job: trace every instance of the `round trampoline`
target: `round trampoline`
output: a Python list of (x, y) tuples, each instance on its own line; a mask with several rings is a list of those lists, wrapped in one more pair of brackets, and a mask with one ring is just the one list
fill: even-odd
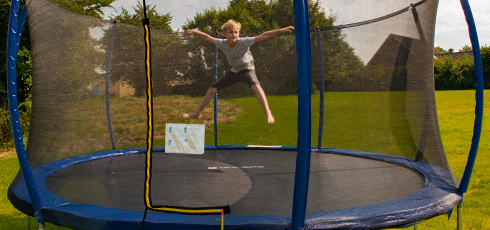
[[(454, 175), (447, 161), (439, 131), (435, 102), (433, 64), (433, 39), (438, 0), (423, 0), (413, 3), (407, 0), (371, 3), (363, 1), (347, 6), (345, 1), (329, 1), (329, 9), (347, 21), (337, 24), (337, 17), (323, 15), (330, 24), (322, 26), (310, 25), (307, 1), (291, 1), (295, 18), (280, 18), (286, 23), (295, 25), (295, 34), (278, 35), (251, 46), (256, 71), (276, 119), (276, 124), (259, 125), (252, 117), (264, 117), (249, 101), (257, 102), (248, 87), (237, 84), (220, 91), (214, 102), (214, 113), (207, 107), (201, 120), (183, 120), (182, 114), (191, 108), (223, 69), (229, 69), (226, 59), (215, 46), (198, 37), (174, 31), (150, 30), (147, 18), (142, 27), (80, 15), (62, 8), (46, 0), (26, 0), (27, 9), (18, 15), (19, 0), (12, 3), (9, 31), (20, 30), (28, 16), (33, 58), (33, 92), (32, 113), (27, 151), (23, 144), (15, 94), (9, 94), (9, 106), (21, 171), (9, 187), (8, 196), (14, 207), (38, 220), (76, 229), (314, 229), (379, 229), (409, 226), (439, 215), (450, 214), (463, 201), (476, 155), (481, 127), (483, 88), (480, 60), (475, 52), (475, 79), (477, 83), (475, 131), (467, 168), (460, 184)], [(184, 123), (202, 123), (206, 134), (201, 143), (205, 149), (203, 154), (167, 153), (165, 124)], [(21, 33), (9, 33), (8, 67), (9, 91), (15, 92), (15, 61)], [(472, 32), (471, 13), (466, 1), (462, 2)], [(479, 52), (477, 40), (472, 45)]]
[[(383, 228), (387, 226), (398, 226), (410, 223), (414, 219), (425, 219), (446, 212), (456, 205), (461, 199), (447, 171), (435, 166), (402, 158), (362, 152), (333, 149), (324, 149), (320, 151), (313, 151), (308, 204), (308, 215), (317, 227), (324, 225), (334, 228), (344, 225), (347, 219), (362, 217), (362, 221), (350, 220), (350, 228)], [(203, 155), (165, 154), (162, 148), (156, 150), (153, 164), (160, 166), (153, 171), (152, 198), (155, 203), (182, 207), (230, 205), (230, 214), (225, 217), (226, 226), (232, 229), (245, 229), (254, 228), (267, 222), (268, 229), (284, 229), (290, 221), (294, 182), (296, 149), (289, 147), (272, 147), (222, 146), (218, 148), (209, 146)], [(50, 198), (43, 212), (45, 220), (76, 228), (79, 223), (91, 220), (83, 225), (90, 229), (109, 229), (113, 228), (132, 229), (139, 227), (145, 208), (143, 200), (145, 149), (110, 151), (64, 159), (32, 168), (41, 196)], [(145, 225), (177, 227), (181, 224), (195, 226), (205, 224), (205, 228), (214, 229), (221, 225), (216, 216), (191, 216), (150, 212)], [(25, 186), (17, 185), (19, 189), (11, 191), (11, 199), (24, 204), (26, 213), (32, 212), (32, 206), (28, 205), (28, 195)], [(104, 219), (103, 216), (112, 216), (111, 220)], [(91, 210), (84, 214), (78, 210)]]

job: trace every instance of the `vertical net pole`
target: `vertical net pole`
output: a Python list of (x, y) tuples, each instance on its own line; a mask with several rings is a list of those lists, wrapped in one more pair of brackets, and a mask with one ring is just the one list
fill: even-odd
[(307, 201), (309, 178), (311, 151), (311, 82), (312, 71), (310, 29), (308, 10), (308, 4), (307, 0), (294, 0), (293, 4), (295, 19), (295, 24), (296, 46), (298, 58), (298, 127), (297, 153), (295, 179), (291, 227), (298, 230), (304, 226)]
[(108, 130), (110, 135), (112, 150), (116, 150), (116, 146), (114, 134), (113, 130), (111, 114), (110, 107), (110, 74), (111, 62), (113, 46), (115, 34), (116, 22), (114, 19), (114, 24), (112, 28), (111, 36), (108, 48), (107, 55), (106, 80), (106, 109), (108, 124)]
[(20, 123), (20, 117), (18, 108), (17, 87), (17, 77), (16, 75), (17, 59), (22, 31), (27, 15), (25, 6), (19, 19), (18, 13), (20, 4), (20, 0), (13, 0), (11, 3), (8, 28), (7, 49), (7, 78), (8, 104), (11, 121), (11, 127), (16, 151), (19, 163), (27, 188), (28, 193), (35, 211), (34, 216), (39, 223), (40, 227), (44, 225), (44, 222), (41, 211), (42, 205), (41, 199), (37, 189), (27, 157)]
[[(218, 99), (218, 92), (216, 92), (214, 98), (214, 132), (215, 146), (218, 146), (218, 113), (217, 109)], [(215, 46), (215, 77), (214, 81), (215, 83), (218, 79), (218, 48), (219, 47)], [(215, 37), (218, 38), (218, 32), (216, 29), (216, 33)]]
[(324, 119), (324, 95), (325, 91), (324, 86), (324, 78), (323, 57), (322, 50), (321, 37), (321, 33), (319, 27), (316, 28), (317, 45), (318, 49), (319, 71), (319, 76), (320, 98), (320, 102), (319, 107), (320, 105), (319, 114), (319, 121), (318, 142), (318, 149), (322, 148), (323, 131)]

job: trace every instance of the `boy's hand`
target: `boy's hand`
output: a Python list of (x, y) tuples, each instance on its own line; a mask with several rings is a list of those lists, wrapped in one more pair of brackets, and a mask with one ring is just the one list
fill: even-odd
[(187, 34), (191, 34), (192, 36), (193, 32), (193, 29), (187, 29), (186, 32)]
[(292, 32), (294, 30), (294, 26), (290, 26), (286, 27), (282, 29), (284, 33), (285, 32)]

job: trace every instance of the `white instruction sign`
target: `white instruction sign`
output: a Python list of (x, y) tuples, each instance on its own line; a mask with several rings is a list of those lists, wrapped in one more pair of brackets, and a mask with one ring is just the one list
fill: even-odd
[(166, 138), (165, 153), (177, 153), (200, 154), (204, 154), (204, 148), (205, 124), (186, 124), (166, 123)]

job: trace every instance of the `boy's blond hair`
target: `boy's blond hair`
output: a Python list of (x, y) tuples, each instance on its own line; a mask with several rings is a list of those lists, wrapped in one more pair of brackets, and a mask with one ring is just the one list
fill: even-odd
[(234, 28), (238, 30), (239, 32), (241, 28), (241, 23), (237, 22), (234, 21), (230, 19), (231, 20), (229, 20), (225, 23), (222, 25), (221, 30), (222, 28), (223, 32), (225, 32), (230, 28)]

